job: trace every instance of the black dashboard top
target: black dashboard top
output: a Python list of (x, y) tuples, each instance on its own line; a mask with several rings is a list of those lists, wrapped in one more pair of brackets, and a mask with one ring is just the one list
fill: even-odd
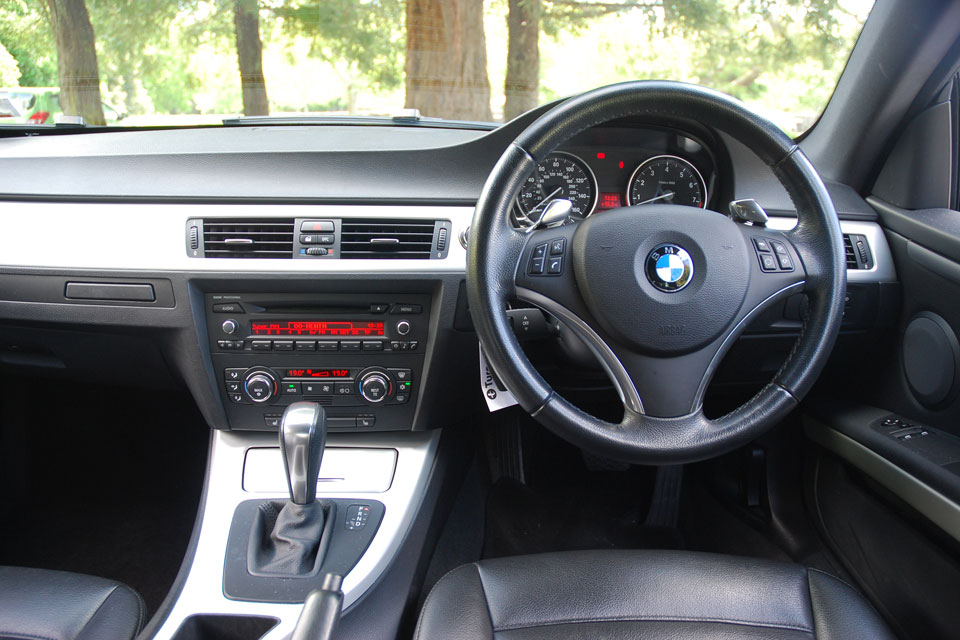
[[(0, 139), (0, 198), (11, 200), (183, 202), (237, 202), (462, 205), (473, 206), (493, 165), (510, 142), (550, 105), (545, 105), (491, 131), (416, 127), (325, 125), (229, 127), (98, 132)], [(793, 205), (770, 171), (754, 155), (731, 139), (693, 123), (660, 123), (619, 121), (593, 128), (563, 147), (587, 158), (599, 176), (612, 176), (600, 187), (600, 192), (623, 191), (628, 173), (653, 152), (669, 153), (691, 161), (709, 183), (709, 207), (723, 212), (730, 198), (754, 197), (771, 212), (792, 212)], [(859, 196), (843, 185), (829, 185), (841, 217), (874, 219), (875, 214)], [(598, 152), (619, 158), (610, 171)], [(683, 139), (695, 140), (698, 144), (684, 148)]]

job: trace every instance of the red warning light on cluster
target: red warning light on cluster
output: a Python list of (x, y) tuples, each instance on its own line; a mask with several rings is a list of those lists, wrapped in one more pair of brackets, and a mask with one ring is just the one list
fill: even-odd
[(619, 208), (621, 205), (621, 198), (619, 193), (616, 192), (600, 193), (600, 200), (598, 206), (599, 209), (610, 209)]
[(598, 152), (595, 156), (599, 159), (604, 159), (606, 158), (606, 154), (603, 152)]

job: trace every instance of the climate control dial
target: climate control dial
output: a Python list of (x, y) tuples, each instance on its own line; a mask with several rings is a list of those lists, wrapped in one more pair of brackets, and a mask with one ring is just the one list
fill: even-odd
[(389, 397), (393, 391), (393, 382), (387, 373), (379, 370), (369, 370), (361, 373), (358, 382), (359, 393), (364, 400), (375, 405), (381, 403)]
[(264, 370), (255, 370), (248, 373), (245, 378), (243, 386), (243, 390), (248, 399), (255, 403), (263, 403), (268, 401), (278, 393), (278, 382), (275, 376), (271, 372)]

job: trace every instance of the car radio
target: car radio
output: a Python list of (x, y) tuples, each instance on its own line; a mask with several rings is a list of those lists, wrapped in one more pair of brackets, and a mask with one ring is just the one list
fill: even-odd
[(316, 401), (326, 408), (330, 430), (395, 430), (411, 428), (427, 339), (430, 295), (394, 294), (373, 300), (370, 294), (245, 293), (241, 294), (205, 294), (206, 321), (212, 360), (230, 428), (268, 430), (277, 428), (285, 406), (300, 400)]

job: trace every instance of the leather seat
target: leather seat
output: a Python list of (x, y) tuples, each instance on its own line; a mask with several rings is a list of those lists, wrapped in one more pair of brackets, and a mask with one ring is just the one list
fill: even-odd
[(462, 566), (445, 575), (432, 590), (423, 608), (414, 638), (454, 640), (526, 640), (603, 638), (607, 640), (701, 638), (722, 639), (882, 639), (894, 637), (870, 605), (847, 584), (825, 573), (797, 565), (763, 560), (689, 552), (659, 551), (580, 551), (502, 558)]
[(144, 623), (145, 607), (138, 593), (123, 584), (102, 578), (58, 571), (13, 567), (0, 567), (0, 639), (81, 640), (129, 640), (138, 634)]

